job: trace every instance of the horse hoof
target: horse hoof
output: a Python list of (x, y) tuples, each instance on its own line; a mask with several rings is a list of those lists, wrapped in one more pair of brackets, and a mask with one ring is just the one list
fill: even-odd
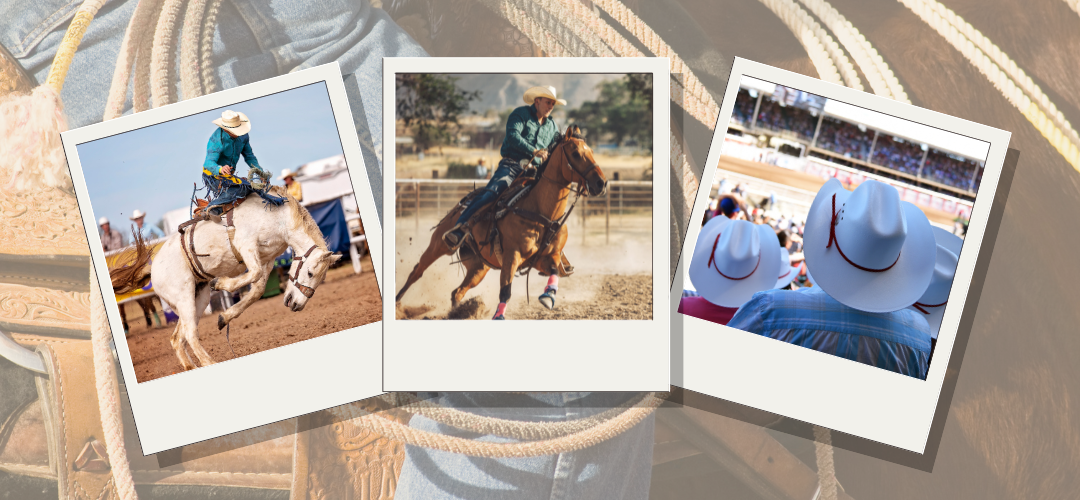
[(554, 296), (548, 293), (544, 293), (538, 299), (541, 304), (549, 310), (554, 308), (555, 299)]
[(226, 321), (224, 320), (223, 315), (219, 315), (217, 325), (219, 329), (220, 330), (225, 328), (226, 326)]
[(209, 286), (211, 290), (218, 291), (217, 284), (218, 286), (219, 278), (214, 277), (209, 283)]
[(492, 320), (505, 320), (505, 316), (503, 315), (500, 315), (493, 317)]

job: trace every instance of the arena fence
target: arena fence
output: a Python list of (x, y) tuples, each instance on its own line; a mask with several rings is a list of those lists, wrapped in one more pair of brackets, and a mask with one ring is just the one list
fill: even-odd
[[(395, 198), (395, 211), (399, 227), (406, 223), (405, 219), (412, 218), (417, 231), (421, 228), (420, 218), (442, 217), (470, 192), (486, 185), (486, 180), (436, 179), (402, 179), (396, 181)], [(636, 181), (621, 180), (608, 182), (608, 187), (604, 195), (597, 197), (581, 197), (574, 210), (573, 217), (584, 226), (597, 223), (589, 220), (602, 217), (605, 228), (605, 238), (609, 238), (613, 223), (618, 227), (623, 216), (651, 212), (653, 204), (653, 186), (651, 181)]]

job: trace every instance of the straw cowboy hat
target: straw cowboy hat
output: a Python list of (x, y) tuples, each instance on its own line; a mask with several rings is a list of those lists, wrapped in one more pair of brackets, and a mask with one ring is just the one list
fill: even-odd
[(538, 87), (533, 87), (525, 91), (523, 98), (524, 102), (532, 105), (537, 97), (544, 97), (552, 99), (558, 104), (566, 106), (567, 102), (565, 100), (557, 98), (555, 88), (551, 86), (536, 86)]
[(772, 287), (778, 289), (783, 288), (792, 282), (796, 278), (800, 270), (800, 265), (792, 266), (790, 263), (790, 255), (786, 249), (781, 248), (780, 255), (781, 265), (779, 269), (779, 276), (774, 287)]
[(889, 185), (869, 179), (852, 192), (846, 191), (838, 180), (831, 179), (822, 186), (811, 205), (804, 232), (804, 252), (807, 268), (815, 273), (814, 283), (839, 302), (855, 309), (878, 313), (897, 311), (915, 303), (929, 285), (934, 271), (936, 245), (931, 224), (924, 213), (915, 205), (900, 200), (898, 191)]
[(132, 214), (129, 218), (131, 220), (135, 220), (143, 217), (147, 214), (139, 209), (135, 209)]
[(931, 337), (937, 339), (958, 261), (959, 252), (963, 242), (961, 238), (935, 226), (934, 231), (937, 246), (936, 259), (933, 276), (929, 286), (917, 302), (909, 308), (922, 314), (930, 325)]
[(295, 179), (296, 173), (291, 170), (287, 168), (285, 168), (277, 179), (279, 180), (283, 180), (290, 177), (294, 177)]
[(709, 302), (725, 307), (739, 307), (748, 301), (755, 293), (773, 288), (780, 273), (781, 262), (779, 241), (773, 229), (766, 225), (756, 225), (742, 219), (714, 224), (700, 239), (690, 264), (689, 275), (698, 293)]
[(108, 224), (110, 223), (108, 219), (108, 218), (103, 216), (98, 220), (98, 224), (99, 226), (101, 225)]
[(214, 124), (236, 136), (241, 136), (247, 134), (251, 129), (251, 124), (247, 116), (241, 112), (236, 112), (227, 110), (222, 112), (221, 118), (213, 120)]

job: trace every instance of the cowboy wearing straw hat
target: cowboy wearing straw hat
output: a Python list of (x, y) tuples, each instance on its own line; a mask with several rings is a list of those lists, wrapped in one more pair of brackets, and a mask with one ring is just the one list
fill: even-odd
[(285, 182), (287, 193), (299, 202), (302, 201), (302, 191), (301, 184), (295, 180), (296, 173), (287, 168), (285, 168), (277, 179)]
[(164, 233), (157, 227), (153, 225), (144, 225), (146, 213), (139, 209), (135, 209), (129, 219), (136, 223), (136, 227), (132, 230), (138, 233), (141, 238), (147, 241), (164, 237)]
[(106, 251), (117, 250), (125, 246), (123, 234), (118, 230), (111, 227), (110, 222), (107, 217), (104, 216), (99, 219), (98, 224), (102, 232), (101, 237), (101, 242), (104, 250)]
[(208, 208), (209, 214), (220, 215), (223, 205), (245, 198), (253, 192), (257, 192), (266, 200), (275, 205), (284, 204), (285, 198), (265, 194), (253, 187), (248, 179), (235, 176), (239, 160), (242, 155), (251, 172), (265, 173), (261, 167), (251, 148), (249, 134), (252, 123), (244, 113), (227, 110), (222, 112), (221, 117), (212, 121), (218, 128), (214, 131), (209, 139), (202, 173), (205, 185), (209, 188), (212, 199)]
[(454, 228), (443, 235), (444, 242), (452, 249), (458, 248), (464, 240), (465, 234), (463, 226), (477, 210), (495, 200), (501, 192), (511, 185), (514, 180), (524, 169), (526, 165), (533, 164), (539, 166), (548, 156), (548, 149), (554, 142), (560, 130), (550, 116), (556, 104), (565, 106), (567, 101), (557, 98), (555, 87), (537, 87), (529, 88), (523, 95), (523, 101), (529, 105), (516, 108), (508, 117), (505, 136), (500, 152), (502, 158), (482, 194), (468, 205), (459, 217)]
[(814, 287), (796, 291), (774, 290), (758, 293), (735, 314), (728, 326), (922, 379), (926, 377), (931, 347), (929, 325), (920, 313), (906, 308), (917, 301), (926, 291), (934, 272), (936, 245), (929, 220), (919, 208), (901, 200), (896, 189), (878, 181), (868, 180), (849, 193), (836, 179), (830, 179), (818, 192), (808, 214), (805, 232), (805, 264), (814, 274)]
[(745, 220), (732, 220), (725, 217), (714, 217), (701, 230), (689, 268), (689, 277), (699, 296), (682, 298), (678, 309), (680, 313), (724, 325), (733, 317), (740, 306), (749, 300), (755, 293), (773, 288), (782, 270), (781, 248), (775, 233), (769, 226), (755, 225)]

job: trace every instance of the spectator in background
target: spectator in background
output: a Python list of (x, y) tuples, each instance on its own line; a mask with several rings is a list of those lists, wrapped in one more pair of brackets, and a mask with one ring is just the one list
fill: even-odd
[(722, 325), (726, 324), (736, 313), (739, 307), (757, 292), (773, 288), (781, 271), (781, 252), (774, 233), (766, 226), (754, 225), (746, 221), (716, 217), (703, 227), (698, 237), (688, 274), (698, 296), (683, 296), (677, 312)]
[(286, 186), (287, 193), (299, 202), (302, 202), (303, 198), (301, 183), (295, 179), (296, 173), (286, 168), (278, 178), (279, 180), (283, 180)]
[(734, 194), (726, 194), (719, 197), (718, 208), (714, 215), (723, 215), (727, 218), (732, 220), (739, 219), (746, 219), (745, 212), (745, 205), (742, 199), (738, 196)]
[(144, 225), (145, 213), (139, 209), (135, 209), (130, 219), (135, 222), (136, 226), (134, 229), (140, 236), (144, 240), (148, 241), (160, 238), (164, 238), (164, 234), (161, 229), (153, 225)]
[[(923, 212), (911, 203), (902, 202), (896, 189), (878, 181), (868, 180), (853, 192), (847, 192), (837, 180), (831, 179), (820, 189), (810, 209), (807, 231), (815, 239), (807, 244), (806, 265), (817, 276), (811, 289), (798, 291), (772, 290), (758, 293), (741, 307), (727, 326), (925, 380), (931, 348), (929, 324), (919, 313), (905, 308), (917, 301), (930, 283), (934, 269), (936, 246), (932, 227)], [(870, 226), (894, 228), (889, 234), (880, 234)]]
[(101, 217), (98, 222), (101, 230), (101, 240), (103, 248), (106, 252), (123, 248), (125, 245), (124, 238), (121, 232), (111, 228), (109, 220), (105, 217)]

